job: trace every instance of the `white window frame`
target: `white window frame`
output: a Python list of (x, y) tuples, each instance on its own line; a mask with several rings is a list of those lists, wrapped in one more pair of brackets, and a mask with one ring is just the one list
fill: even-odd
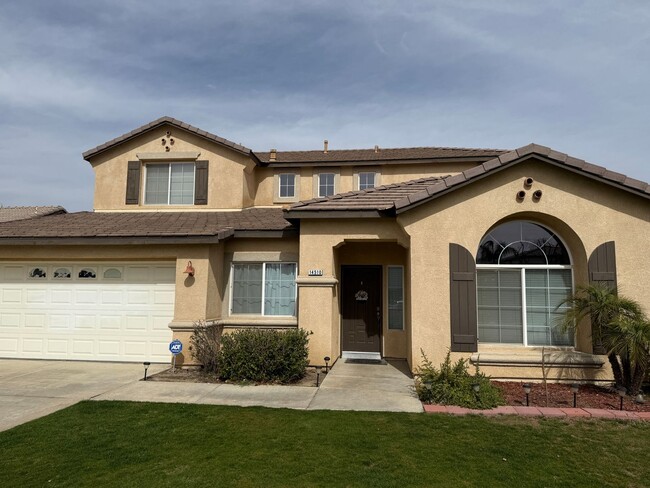
[[(324, 172), (322, 173), (318, 173), (317, 178), (317, 194), (319, 198), (322, 198), (334, 195), (336, 194), (336, 173)], [(332, 195), (321, 195), (321, 176), (332, 176)]]
[[(386, 288), (386, 303), (388, 308), (387, 319), (387, 329), (391, 331), (404, 331), (405, 329), (405, 285), (404, 266), (400, 265), (387, 265)], [(402, 326), (399, 328), (390, 328), (390, 318), (389, 285), (389, 274), (391, 268), (396, 268), (400, 270), (401, 274), (401, 283), (402, 285), (401, 289), (402, 295), (401, 299), (402, 305)]]
[[(370, 171), (372, 172), (359, 172), (357, 176), (357, 190), (361, 191), (367, 189), (373, 188), (377, 186), (377, 174), (378, 173)], [(373, 179), (373, 184), (372, 186), (368, 186), (362, 189), (361, 186), (361, 181), (362, 175), (372, 175)]]
[[(298, 308), (297, 297), (297, 283), (294, 289), (294, 300), (295, 306), (294, 315), (266, 315), (264, 312), (265, 292), (266, 272), (266, 264), (292, 264), (295, 266), (296, 276), (296, 280), (298, 275), (298, 266), (297, 262), (289, 261), (247, 261), (243, 262), (231, 262), (229, 290), (229, 315), (243, 317), (243, 316), (256, 317), (287, 318), (292, 318), (297, 317)], [(261, 288), (262, 292), (261, 297), (261, 309), (260, 313), (233, 313), (233, 298), (234, 276), (234, 269), (236, 265), (245, 265), (255, 264), (262, 264), (262, 277)]]
[[(573, 265), (509, 265), (487, 264), (476, 264), (477, 274), (479, 270), (501, 270), (508, 269), (513, 270), (520, 269), (521, 298), (522, 310), (523, 344), (515, 343), (502, 343), (486, 342), (480, 341), (479, 335), (479, 343), (503, 346), (513, 346), (522, 345), (525, 347), (549, 347), (571, 349), (575, 349), (575, 336), (573, 339), (574, 345), (546, 345), (548, 346), (537, 345), (529, 346), (527, 335), (527, 316), (526, 293), (526, 285), (525, 272), (527, 269), (536, 270), (542, 270), (565, 269), (571, 270), (571, 293), (575, 292), (575, 279), (573, 269)], [(478, 280), (477, 282), (477, 314), (478, 312)]]
[[(280, 173), (278, 176), (278, 199), (294, 199), (296, 196), (296, 188), (297, 184), (296, 183), (297, 177), (296, 173)], [(288, 195), (282, 196), (282, 176), (293, 176), (293, 185), (292, 183), (293, 190), (293, 195)]]
[[(162, 163), (158, 162), (153, 162), (144, 164), (145, 168), (145, 179), (143, 187), (143, 193), (141, 201), (148, 206), (164, 205), (185, 206), (194, 205), (196, 186), (196, 166), (195, 162), (173, 161), (175, 162), (166, 162)], [(191, 196), (192, 203), (182, 204), (184, 203), (172, 204), (170, 203), (171, 195), (171, 171), (172, 165), (193, 165), (193, 172), (192, 197)], [(146, 203), (146, 193), (148, 182), (148, 170), (150, 165), (155, 165), (159, 166), (166, 165), (168, 166), (168, 176), (167, 199), (167, 203)]]

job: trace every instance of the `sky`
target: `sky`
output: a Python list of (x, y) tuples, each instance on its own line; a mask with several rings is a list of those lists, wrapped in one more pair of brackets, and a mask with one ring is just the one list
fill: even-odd
[(646, 1), (554, 0), (485, 1), (239, 0), (230, 2), (210, 0), (157, 1), (135, 0), (25, 0), (3, 3), (0, 16), (0, 205), (62, 205), (70, 211), (92, 210), (93, 172), (80, 153), (166, 114), (255, 150), (321, 149), (323, 139), (329, 139), (329, 149), (385, 147), (447, 146), (515, 149), (532, 141), (649, 182), (647, 141), (650, 134), (650, 3)]

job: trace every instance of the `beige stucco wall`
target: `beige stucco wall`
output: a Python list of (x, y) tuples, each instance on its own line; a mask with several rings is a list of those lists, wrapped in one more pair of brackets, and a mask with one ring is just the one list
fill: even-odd
[[(253, 205), (255, 189), (255, 163), (247, 156), (183, 130), (169, 126), (163, 126), (145, 133), (96, 156), (90, 159), (95, 175), (94, 209), (102, 211), (189, 210), (239, 209)], [(142, 171), (140, 185), (140, 203), (136, 205), (126, 205), (125, 201), (128, 161), (139, 161), (137, 154), (157, 153), (166, 156), (184, 153), (199, 153), (197, 160), (209, 160), (208, 181), (208, 204), (199, 206), (187, 205), (147, 205), (143, 204), (145, 172)], [(171, 130), (171, 137), (175, 141), (168, 154), (161, 142), (166, 136), (166, 130)], [(146, 159), (142, 162), (162, 163), (171, 161)], [(192, 162), (194, 159), (178, 159), (182, 162)]]
[[(449, 243), (459, 243), (475, 255), (481, 238), (492, 227), (501, 221), (515, 218), (536, 221), (557, 232), (567, 245), (573, 259), (575, 284), (587, 283), (586, 259), (598, 245), (611, 240), (616, 242), (618, 280), (621, 292), (637, 300), (650, 312), (650, 265), (645, 258), (650, 251), (650, 243), (647, 238), (650, 218), (650, 206), (646, 200), (544, 163), (532, 161), (519, 164), (414, 209), (398, 217), (398, 221), (410, 236), (411, 244), (410, 256), (412, 319), (412, 365), (420, 364), (419, 349), (422, 348), (435, 365), (442, 360), (450, 345), (449, 300)], [(589, 328), (582, 324), (578, 331), (577, 350), (591, 352)], [(532, 177), (536, 181), (521, 203), (514, 196), (523, 188), (524, 177)], [(540, 375), (540, 368), (517, 368), (516, 376)], [(540, 188), (544, 193), (539, 203), (532, 200), (532, 192)], [(479, 352), (495, 352), (493, 347), (479, 346)], [(599, 370), (595, 376), (606, 374), (606, 370)], [(454, 358), (469, 355), (453, 354)]]
[[(301, 224), (299, 278), (299, 300), (298, 321), (300, 326), (314, 333), (310, 338), (310, 363), (322, 365), (324, 356), (335, 358), (340, 355), (340, 320), (338, 300), (339, 286), (339, 272), (341, 264), (378, 264), (385, 265), (406, 263), (406, 251), (397, 248), (407, 249), (409, 244), (408, 238), (394, 220), (384, 219), (342, 220), (317, 219), (319, 220), (303, 220)], [(389, 331), (384, 336), (385, 355), (396, 357), (405, 357), (409, 347), (405, 344), (408, 332)], [(308, 277), (309, 269), (323, 270), (323, 277)], [(388, 329), (384, 320), (384, 332)], [(408, 313), (406, 318), (408, 330)]]
[[(387, 164), (372, 166), (336, 166), (281, 168), (255, 168), (255, 176), (257, 187), (255, 202), (255, 206), (286, 205), (301, 200), (306, 200), (317, 197), (317, 188), (315, 178), (318, 173), (334, 173), (337, 177), (336, 193), (342, 193), (359, 190), (356, 176), (360, 172), (378, 172), (377, 185), (384, 185), (402, 182), (423, 177), (444, 176), (461, 172), (474, 167), (478, 163), (468, 162), (459, 162), (457, 163), (405, 164)], [(297, 197), (292, 199), (277, 199), (277, 181), (276, 176), (281, 173), (295, 173), (299, 181), (299, 191)]]

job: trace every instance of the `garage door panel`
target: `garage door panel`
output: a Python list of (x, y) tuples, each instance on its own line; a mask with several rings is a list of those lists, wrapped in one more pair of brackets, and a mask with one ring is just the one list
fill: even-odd
[(2, 300), (3, 304), (11, 305), (12, 304), (20, 304), (22, 301), (22, 289), (18, 288), (8, 288), (2, 290)]
[(71, 304), (72, 300), (72, 290), (68, 289), (53, 289), (50, 294), (50, 303), (55, 304)]
[(18, 328), (20, 325), (20, 313), (1, 312), (0, 315), (0, 327), (5, 328)]
[[(172, 335), (167, 324), (173, 319), (175, 264), (78, 263), (80, 264), (39, 263), (0, 263), (0, 357), (45, 358), (128, 361), (168, 361), (170, 356), (167, 347)], [(36, 267), (48, 273), (46, 278), (31, 278), (27, 275)], [(53, 270), (64, 269), (70, 270), (71, 278), (54, 278)], [(95, 271), (97, 277), (93, 279), (77, 277), (82, 269)]]
[(24, 313), (24, 324), (26, 328), (31, 329), (44, 329), (46, 325), (47, 321), (47, 317), (45, 313)]
[(46, 341), (47, 347), (46, 353), (50, 354), (57, 355), (67, 355), (68, 351), (68, 347), (69, 339), (49, 339)]
[(35, 354), (42, 354), (44, 351), (44, 340), (39, 338), (23, 338), (22, 343), (22, 351), (26, 353)]

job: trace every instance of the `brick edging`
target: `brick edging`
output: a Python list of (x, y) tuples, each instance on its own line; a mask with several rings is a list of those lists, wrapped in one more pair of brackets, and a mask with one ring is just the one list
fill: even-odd
[(487, 416), (510, 415), (541, 417), (570, 418), (599, 418), (644, 421), (650, 421), (650, 412), (638, 412), (585, 408), (526, 407), (522, 406), (502, 406), (491, 409), (483, 410), (478, 410), (455, 406), (433, 405), (423, 404), (424, 413), (442, 413), (454, 415), (482, 415)]

